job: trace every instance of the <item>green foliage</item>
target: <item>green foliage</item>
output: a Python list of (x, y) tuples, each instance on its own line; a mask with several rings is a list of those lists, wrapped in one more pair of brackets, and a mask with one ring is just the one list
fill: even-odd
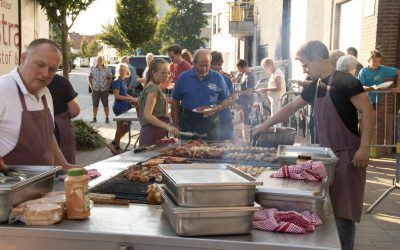
[(203, 14), (207, 11), (199, 0), (165, 0), (171, 8), (161, 19), (159, 25), (157, 35), (160, 39), (162, 44), (162, 47), (160, 52), (165, 53), (167, 47), (173, 44), (179, 44), (182, 48), (186, 48), (191, 51), (194, 51), (201, 47), (204, 47), (206, 38), (200, 38), (201, 29), (207, 25), (207, 17)]
[[(68, 78), (69, 68), (69, 59), (68, 32), (70, 28), (71, 28), (80, 12), (87, 9), (87, 7), (95, 0), (34, 0), (35, 2), (40, 4), (42, 10), (45, 12), (48, 19), (52, 24), (58, 25), (61, 31), (61, 48), (63, 59), (63, 65), (66, 65), (63, 68), (63, 75)], [(72, 24), (68, 25), (67, 23), (67, 18), (70, 18)]]
[(50, 39), (56, 43), (59, 48), (63, 47), (62, 46), (62, 41), (61, 30), (59, 26), (60, 25), (58, 25), (51, 23), (49, 25), (49, 33)]
[(83, 38), (81, 44), (81, 53), (83, 57), (93, 57), (98, 55), (102, 48), (100, 44), (94, 39), (91, 41), (90, 42), (87, 38)]
[(157, 25), (157, 20), (156, 1), (154, 0), (117, 0), (116, 7), (117, 16), (115, 20), (115, 25), (119, 35), (120, 35), (127, 44), (132, 51), (139, 47), (144, 43), (152, 39), (155, 33)]
[(142, 44), (141, 49), (142, 47), (142, 54), (144, 55), (148, 53), (152, 53), (156, 55), (158, 55), (160, 54), (160, 50), (162, 46), (161, 40), (159, 39), (155, 36), (154, 38)]
[(95, 149), (103, 146), (106, 142), (105, 138), (104, 138), (99, 134), (98, 130), (86, 122), (81, 119), (77, 119), (79, 120), (73, 120), (73, 124), (76, 140), (76, 144), (77, 150), (86, 151), (94, 150)]
[(131, 49), (130, 51), (129, 47), (120, 34), (115, 24), (108, 24), (102, 26), (102, 33), (97, 36), (97, 39), (110, 46), (111, 47), (115, 48), (120, 56), (124, 55), (128, 55), (131, 54)]

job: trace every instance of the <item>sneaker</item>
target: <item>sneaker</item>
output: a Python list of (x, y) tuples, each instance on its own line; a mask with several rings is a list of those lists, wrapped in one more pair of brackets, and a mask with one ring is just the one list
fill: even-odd
[(108, 147), (112, 154), (116, 155), (119, 154), (119, 153), (116, 146), (115, 146), (114, 142), (110, 142), (110, 143), (106, 145)]
[(109, 124), (110, 123), (109, 118), (106, 118), (105, 121), (106, 124)]
[(96, 123), (97, 121), (97, 119), (96, 118), (92, 118), (94, 119), (90, 122), (92, 123)]

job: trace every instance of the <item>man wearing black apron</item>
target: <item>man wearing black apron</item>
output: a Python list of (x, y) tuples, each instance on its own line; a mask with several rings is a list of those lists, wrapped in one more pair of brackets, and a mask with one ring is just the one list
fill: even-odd
[[(318, 133), (320, 146), (332, 148), (339, 160), (335, 166), (333, 183), (330, 187), (330, 196), (337, 226), (342, 249), (353, 249), (355, 230), (355, 223), (360, 221), (362, 209), (367, 166), (369, 158), (369, 147), (374, 125), (374, 112), (367, 95), (358, 79), (349, 74), (335, 70), (329, 62), (329, 53), (325, 45), (319, 41), (310, 41), (301, 47), (297, 53), (297, 59), (301, 61), (308, 74), (315, 80), (304, 89), (299, 97), (284, 107), (275, 115), (254, 129), (253, 133), (257, 134), (280, 122), (287, 120), (290, 115), (307, 104), (312, 103), (314, 107), (316, 128)], [(358, 132), (358, 117), (357, 112), (361, 113), (363, 117), (360, 125), (363, 129), (361, 136)]]
[(59, 148), (56, 140), (53, 134), (54, 127), (53, 112), (53, 102), (49, 91), (47, 87), (58, 69), (61, 59), (61, 53), (57, 46), (51, 40), (45, 39), (37, 39), (30, 43), (26, 52), (21, 55), (21, 62), (19, 68), (14, 70), (0, 78), (0, 170), (6, 169), (8, 165), (60, 165), (66, 170), (71, 167), (66, 161)]
[[(199, 134), (207, 134), (206, 140), (219, 140), (219, 117), (218, 112), (230, 104), (230, 93), (222, 76), (216, 71), (210, 70), (211, 60), (211, 54), (209, 50), (205, 49), (198, 49), (193, 56), (193, 68), (182, 73), (176, 82), (172, 96), (172, 113), (173, 125), (178, 128), (183, 132), (195, 132)], [(205, 112), (196, 112), (198, 107), (208, 107)], [(182, 111), (180, 114), (180, 104), (182, 107)]]

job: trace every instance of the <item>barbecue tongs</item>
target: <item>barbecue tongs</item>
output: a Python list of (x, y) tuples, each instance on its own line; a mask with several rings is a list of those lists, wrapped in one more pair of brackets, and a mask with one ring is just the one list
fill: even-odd
[(200, 134), (196, 132), (179, 132), (180, 135), (188, 137), (195, 137), (202, 138), (207, 137), (207, 133), (203, 134)]

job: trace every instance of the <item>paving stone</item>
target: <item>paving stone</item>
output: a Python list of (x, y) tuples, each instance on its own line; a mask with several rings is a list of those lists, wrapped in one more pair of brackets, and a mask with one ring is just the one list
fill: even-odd
[(374, 246), (374, 245), (370, 240), (369, 238), (365, 237), (356, 237), (355, 240), (354, 245), (357, 246)]
[(393, 249), (398, 249), (399, 247), (399, 243), (397, 242), (374, 242), (374, 244), (377, 248), (376, 249), (384, 250)]
[(387, 234), (391, 236), (391, 237), (400, 238), (400, 230), (391, 230), (388, 229), (384, 230)]
[(384, 241), (389, 242), (396, 241), (396, 239), (392, 238), (389, 234), (385, 233), (384, 234), (376, 233), (368, 234), (370, 233), (364, 233), (365, 237), (369, 239), (370, 241), (375, 242), (379, 242)]
[(375, 250), (377, 249), (376, 246), (369, 246), (359, 245), (355, 245), (354, 248), (354, 250)]
[(386, 232), (383, 230), (379, 227), (360, 227), (359, 230), (365, 234), (383, 234)]

